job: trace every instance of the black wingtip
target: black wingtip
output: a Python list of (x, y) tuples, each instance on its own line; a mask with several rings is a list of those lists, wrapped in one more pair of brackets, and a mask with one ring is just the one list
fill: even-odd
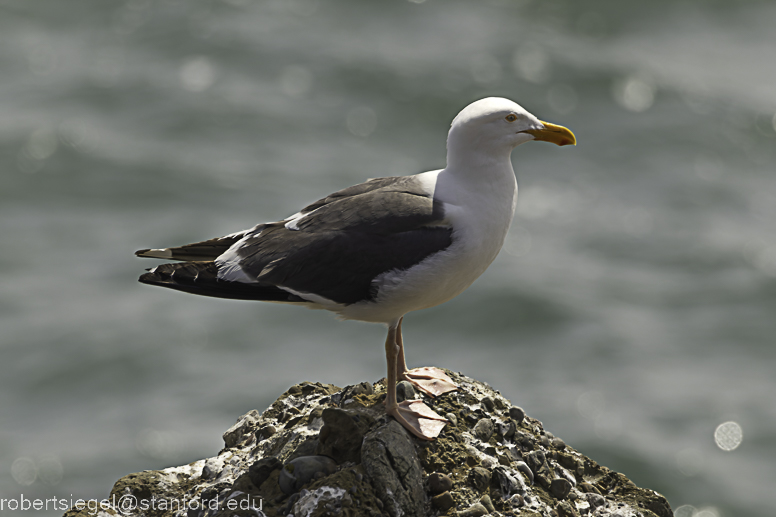
[(144, 284), (158, 286), (168, 287), (171, 282), (170, 281), (171, 275), (167, 274), (161, 274), (155, 267), (150, 269), (146, 269), (147, 272), (141, 275), (138, 279), (139, 282)]
[(142, 249), (134, 252), (136, 256), (140, 257), (144, 255), (146, 253), (150, 251), (150, 249)]

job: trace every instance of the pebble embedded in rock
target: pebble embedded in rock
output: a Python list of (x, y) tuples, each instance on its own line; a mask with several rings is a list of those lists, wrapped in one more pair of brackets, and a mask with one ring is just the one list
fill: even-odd
[(429, 491), (433, 494), (439, 494), (447, 491), (451, 489), (453, 484), (451, 479), (448, 475), (443, 473), (435, 472), (430, 475), (428, 479)]
[[(486, 448), (485, 456), (481, 458), (480, 463), (481, 466), (487, 469), (492, 469), (499, 464), (490, 454)], [(492, 454), (496, 454), (494, 449)]]
[(491, 477), (491, 472), (484, 468), (480, 467), (473, 467), (469, 472), (468, 476), (471, 483), (478, 491), (485, 491), (488, 487), (490, 483)]
[(415, 390), (411, 383), (407, 381), (402, 381), (397, 384), (396, 388), (397, 396), (397, 401), (402, 402), (406, 400), (415, 400), (417, 397)]
[(577, 514), (574, 509), (573, 505), (569, 504), (570, 503), (564, 501), (559, 504), (555, 509), (559, 517), (577, 517)]
[(457, 426), (458, 423), (458, 419), (456, 415), (452, 413), (447, 413), (446, 415), (445, 413), (445, 418), (451, 422), (452, 426)]
[(480, 402), (487, 412), (491, 413), (495, 410), (495, 405), (494, 400), (490, 397), (484, 397)]
[(498, 434), (503, 437), (508, 439), (512, 438), (515, 434), (516, 430), (516, 425), (514, 421), (510, 420), (506, 422), (498, 422), (497, 430)]
[(532, 472), (536, 474), (543, 468), (546, 463), (546, 458), (544, 452), (540, 450), (536, 450), (529, 453), (525, 455), (526, 461)]
[(472, 426), (476, 424), (476, 423), (482, 418), (475, 413), (473, 412), (471, 413), (467, 413), (464, 415), (464, 419)]
[(336, 463), (332, 459), (325, 456), (301, 456), (286, 463), (281, 470), (278, 482), (282, 491), (286, 494), (292, 494), (296, 492), (312, 480), (320, 473), (324, 476), (331, 474), (336, 470)]
[(587, 482), (581, 482), (583, 483), (579, 483), (578, 488), (583, 492), (587, 493), (591, 493), (601, 495), (599, 490), (594, 486), (591, 484)]
[(516, 507), (520, 507), (525, 506), (526, 502), (523, 496), (519, 494), (516, 494), (511, 497), (510, 497), (508, 501), (511, 506)]
[(501, 499), (508, 499), (512, 494), (522, 492), (522, 483), (513, 475), (511, 470), (503, 467), (497, 467), (493, 472), (492, 476), (494, 481), (492, 484), (496, 486), (500, 492)]
[(431, 498), (431, 502), (434, 507), (442, 511), (445, 511), (454, 506), (454, 500), (450, 492), (446, 491)]
[(373, 395), (374, 391), (372, 384), (369, 382), (364, 381), (355, 386), (352, 392), (353, 396), (361, 394), (368, 395)]
[(456, 514), (460, 517), (480, 517), (489, 513), (486, 507), (480, 503), (476, 503), (466, 510), (461, 511)]
[(492, 513), (496, 511), (495, 508), (492, 503), (491, 499), (488, 495), (484, 495), (480, 500), (480, 503), (487, 509), (489, 513)]
[(542, 435), (539, 440), (540, 444), (546, 448), (550, 446), (550, 442), (549, 438), (545, 435)]
[(293, 395), (299, 395), (303, 392), (301, 386), (297, 385), (292, 385), (287, 391), (288, 394)]
[(514, 466), (516, 469), (527, 477), (530, 485), (534, 485), (534, 476), (533, 472), (527, 464), (523, 461), (517, 461)]
[(578, 464), (576, 457), (570, 454), (564, 453), (558, 453), (558, 461), (560, 465), (567, 469), (575, 470)]
[(515, 434), (515, 441), (516, 441), (529, 450), (533, 449), (532, 437), (526, 433), (518, 430)]
[(493, 434), (494, 430), (494, 426), (493, 421), (488, 418), (484, 418), (479, 420), (472, 431), (473, 435), (483, 442), (487, 442)]
[(562, 478), (558, 478), (551, 481), (550, 491), (556, 499), (562, 500), (566, 498), (569, 494), (571, 490), (572, 486), (570, 482), (566, 479)]
[(270, 437), (276, 433), (276, 428), (272, 425), (266, 425), (257, 430), (255, 434), (258, 440), (264, 440)]
[(606, 500), (602, 495), (595, 493), (590, 492), (586, 494), (587, 501), (590, 505), (595, 508), (606, 505)]
[(515, 424), (520, 424), (523, 420), (525, 416), (525, 413), (523, 409), (517, 406), (512, 406), (509, 411), (509, 416), (517, 423)]
[(556, 437), (551, 440), (551, 444), (554, 448), (562, 450), (566, 448), (565, 442), (560, 438)]

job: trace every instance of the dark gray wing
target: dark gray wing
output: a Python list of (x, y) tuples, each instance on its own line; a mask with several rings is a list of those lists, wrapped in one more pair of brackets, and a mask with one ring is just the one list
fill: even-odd
[(303, 293), (312, 293), (345, 305), (372, 299), (378, 294), (372, 280), (382, 273), (392, 270), (403, 270), (448, 247), (452, 242), (452, 228), (444, 221), (444, 206), (430, 198), (413, 177), (378, 178), (340, 191), (307, 206), (293, 222), (284, 221), (263, 225), (247, 235), (232, 252), (237, 256), (219, 258), (233, 262), (250, 277), (257, 279), (261, 285), (284, 287)]

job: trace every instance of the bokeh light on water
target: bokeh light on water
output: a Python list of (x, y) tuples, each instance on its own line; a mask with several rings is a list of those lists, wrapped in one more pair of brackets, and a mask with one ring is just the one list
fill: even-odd
[(699, 508), (689, 505), (682, 505), (674, 510), (674, 517), (722, 517), (718, 509), (713, 507), (707, 507)]
[(721, 424), (714, 430), (714, 439), (717, 446), (724, 451), (732, 451), (739, 447), (743, 439), (743, 432), (741, 426), (736, 422), (730, 421)]
[(637, 112), (641, 112), (645, 111), (651, 107), (655, 100), (656, 90), (656, 86), (651, 78), (644, 74), (635, 74), (619, 80), (613, 85), (613, 95), (618, 104), (630, 111)]
[(14, 480), (17, 483), (22, 486), (27, 486), (31, 485), (36, 481), (38, 473), (37, 467), (33, 459), (26, 457), (21, 457), (14, 460), (11, 466), (11, 474)]

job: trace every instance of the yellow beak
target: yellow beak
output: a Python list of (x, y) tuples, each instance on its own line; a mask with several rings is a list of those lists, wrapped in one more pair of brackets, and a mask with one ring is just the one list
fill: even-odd
[(550, 142), (560, 146), (569, 145), (576, 145), (576, 140), (575, 136), (570, 130), (565, 127), (542, 121), (539, 121), (544, 125), (544, 129), (528, 130), (524, 132), (531, 134), (535, 140)]

